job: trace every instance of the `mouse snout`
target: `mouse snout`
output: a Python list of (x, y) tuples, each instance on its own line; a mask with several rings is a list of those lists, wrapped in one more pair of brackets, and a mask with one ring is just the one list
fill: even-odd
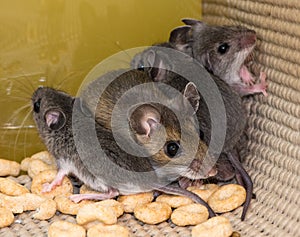
[[(192, 171), (196, 172), (200, 172), (200, 171), (203, 167), (202, 168), (203, 163), (202, 165), (202, 160), (196, 159), (194, 159), (191, 163), (189, 167)], [(204, 176), (207, 177), (212, 177), (216, 175), (217, 174), (217, 170), (215, 166), (213, 167), (209, 170), (207, 172)]]
[(256, 36), (256, 32), (252, 30), (248, 30), (245, 34), (241, 39), (240, 43), (242, 48), (245, 48), (253, 46), (256, 42), (257, 37)]

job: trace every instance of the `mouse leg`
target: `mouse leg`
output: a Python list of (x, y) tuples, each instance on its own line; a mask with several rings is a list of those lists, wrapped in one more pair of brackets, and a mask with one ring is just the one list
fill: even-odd
[(69, 173), (65, 171), (67, 170), (65, 170), (59, 169), (57, 174), (53, 181), (50, 184), (48, 183), (43, 184), (43, 186), (42, 193), (46, 193), (52, 191), (56, 186), (60, 186), (62, 184), (63, 180), (63, 178)]
[(72, 195), (69, 197), (73, 202), (77, 203), (83, 200), (104, 200), (113, 198), (119, 195), (119, 191), (118, 190), (113, 188), (109, 188), (109, 189), (106, 193), (96, 194), (76, 194)]
[(233, 84), (232, 87), (242, 96), (259, 93), (261, 93), (265, 96), (267, 96), (267, 92), (266, 91), (267, 87), (266, 78), (266, 74), (263, 72), (261, 72), (260, 75), (260, 83), (255, 84), (251, 85), (241, 84)]
[(252, 198), (253, 192), (253, 183), (250, 176), (249, 176), (247, 172), (243, 167), (239, 159), (239, 155), (235, 149), (234, 151), (230, 152), (227, 153), (227, 156), (230, 162), (231, 162), (233, 166), (241, 176), (246, 190), (246, 198), (241, 218), (242, 222), (244, 220)]

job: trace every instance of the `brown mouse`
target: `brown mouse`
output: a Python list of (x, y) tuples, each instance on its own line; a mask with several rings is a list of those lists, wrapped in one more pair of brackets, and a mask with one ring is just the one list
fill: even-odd
[[(128, 194), (156, 190), (167, 193), (187, 196), (207, 207), (211, 216), (215, 215), (211, 208), (198, 196), (182, 188), (169, 185), (170, 180), (156, 172), (156, 169), (164, 168), (167, 164), (158, 162), (155, 166), (151, 161), (154, 154), (146, 147), (152, 142), (162, 143), (163, 139), (152, 140), (167, 131), (167, 139), (159, 149), (159, 153), (172, 157), (176, 166), (176, 159), (185, 153), (190, 153), (184, 150), (178, 140), (168, 140), (178, 138), (168, 131), (173, 131), (163, 119), (165, 111), (159, 104), (151, 103), (142, 104), (133, 109), (128, 121), (131, 136), (136, 140), (143, 149), (143, 157), (132, 155), (122, 150), (117, 142), (111, 129), (106, 128), (95, 121), (92, 114), (82, 99), (72, 97), (64, 92), (49, 88), (39, 88), (32, 95), (33, 115), (41, 138), (49, 150), (56, 159), (58, 167), (58, 174), (52, 183), (45, 186), (43, 192), (51, 191), (55, 186), (60, 185), (65, 175), (72, 174), (93, 189), (104, 193), (100, 194), (72, 195), (71, 199), (77, 202), (84, 199), (103, 199), (112, 198), (120, 194)], [(117, 134), (122, 141), (128, 141), (128, 131), (119, 131)], [(200, 144), (197, 150), (203, 154), (197, 154), (203, 159), (206, 145)], [(184, 171), (188, 170), (187, 164)], [(190, 90), (194, 93), (192, 86)], [(130, 142), (125, 145), (130, 146)], [(179, 166), (183, 166), (181, 161)]]
[[(253, 187), (251, 179), (240, 163), (238, 154), (234, 149), (244, 131), (245, 125), (247, 120), (246, 116), (246, 112), (241, 99), (240, 95), (235, 92), (227, 83), (216, 76), (212, 75), (211, 76), (215, 83), (224, 103), (226, 114), (226, 136), (220, 157), (216, 164), (217, 174), (213, 177), (220, 181), (227, 181), (231, 179), (235, 176), (240, 184), (244, 184), (247, 191), (247, 200), (245, 204), (242, 218), (243, 220), (251, 200)], [(138, 68), (148, 73), (152, 77), (154, 81), (163, 82), (181, 91), (188, 82), (187, 78), (180, 74), (188, 75), (191, 71), (193, 74), (193, 59), (187, 55), (184, 57), (178, 53), (174, 52), (173, 48), (186, 43), (187, 38), (183, 37), (190, 30), (189, 27), (184, 27), (179, 30), (172, 31), (169, 42), (150, 47), (135, 56), (131, 62), (132, 68)], [(217, 134), (212, 134), (212, 127), (211, 122), (212, 115), (208, 105), (202, 96), (199, 103), (199, 109), (196, 114), (199, 122), (199, 127), (203, 135), (202, 138), (209, 147), (211, 142)], [(199, 180), (189, 180), (183, 177), (180, 181), (180, 185), (183, 187), (196, 184)], [(208, 92), (212, 89), (207, 87), (203, 81), (203, 85)], [(215, 91), (211, 91), (210, 97), (214, 98)], [(204, 78), (199, 76), (200, 81)], [(179, 49), (185, 49), (183, 46)], [(182, 31), (186, 31), (183, 35)]]
[[(256, 84), (256, 79), (246, 67), (250, 63), (249, 59), (251, 58), (257, 39), (256, 32), (245, 27), (239, 26), (212, 26), (195, 19), (183, 19), (182, 21), (188, 26), (180, 27), (174, 30), (175, 35), (179, 34), (178, 30), (182, 33), (181, 40), (175, 47), (179, 50), (188, 54), (196, 59), (210, 72), (227, 83), (242, 96), (258, 93), (263, 93), (266, 97), (267, 93), (266, 73), (261, 72), (259, 78), (260, 82)], [(170, 41), (172, 41), (172, 32), (171, 34)], [(186, 30), (190, 27), (190, 31)]]
[[(91, 111), (95, 111), (95, 117), (96, 121), (107, 128), (116, 129), (117, 125), (116, 122), (123, 124), (119, 121), (125, 120), (127, 111), (124, 107), (129, 107), (131, 103), (139, 103), (145, 101), (155, 100), (159, 103), (164, 102), (165, 104), (162, 110), (162, 118), (163, 125), (172, 128), (168, 131), (176, 136), (178, 141), (183, 132), (179, 126), (185, 126), (189, 129), (184, 133), (189, 133), (193, 132), (196, 139), (196, 143), (186, 142), (198, 147), (198, 135), (199, 131), (197, 122), (191, 124), (195, 112), (198, 108), (200, 98), (195, 86), (191, 83), (183, 88), (183, 96), (189, 99), (184, 102), (176, 100), (177, 96), (182, 96), (182, 94), (173, 88), (165, 88), (164, 84), (160, 83), (156, 83), (149, 77), (148, 73), (134, 69), (135, 70), (122, 70), (112, 71), (91, 82), (83, 92), (80, 97), (84, 100)], [(213, 160), (208, 159), (214, 154), (207, 154), (206, 164), (202, 164), (203, 152), (204, 143), (200, 141), (199, 149), (193, 161), (189, 157), (186, 161), (183, 156), (175, 162), (173, 158), (173, 162), (169, 162), (171, 158), (163, 154), (157, 157), (153, 156), (153, 163), (158, 164), (169, 163), (168, 169), (163, 169), (161, 175), (169, 177), (170, 181), (174, 181), (178, 176), (172, 177), (178, 173), (180, 169), (185, 169), (187, 163), (190, 163), (190, 172), (182, 172), (182, 176), (189, 177), (194, 179), (205, 178), (215, 175), (216, 171)], [(134, 88), (136, 88), (145, 84), (145, 88), (141, 88), (139, 94), (130, 101), (125, 101), (123, 105), (119, 106), (119, 109), (124, 109), (123, 113), (113, 115), (113, 110), (120, 99)], [(101, 94), (101, 88), (104, 88), (107, 83), (106, 81), (112, 81)], [(176, 116), (182, 116), (180, 125)], [(188, 108), (192, 109), (191, 105), (193, 106), (193, 110), (189, 112), (185, 112)], [(172, 110), (177, 111), (177, 115), (173, 113)], [(113, 121), (113, 117), (118, 118)], [(165, 91), (161, 90), (161, 86)], [(171, 109), (167, 109), (169, 105)]]

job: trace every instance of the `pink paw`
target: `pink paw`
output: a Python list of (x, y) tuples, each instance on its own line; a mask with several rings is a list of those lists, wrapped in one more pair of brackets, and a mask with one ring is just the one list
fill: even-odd
[(259, 90), (261, 90), (261, 94), (262, 92), (264, 96), (267, 96), (268, 95), (266, 91), (268, 86), (267, 82), (266, 81), (266, 77), (267, 77), (265, 72), (260, 72), (260, 78), (259, 76), (260, 82), (261, 83), (257, 84)]
[(79, 203), (81, 201), (85, 199), (81, 194), (75, 194), (73, 195), (72, 195), (68, 198), (71, 200), (75, 203)]
[(240, 70), (239, 73), (240, 77), (245, 84), (248, 85), (253, 85), (255, 81), (255, 79), (248, 70), (246, 66), (244, 65), (243, 65)]
[(43, 186), (42, 193), (47, 193), (53, 190), (54, 189), (53, 185), (52, 185), (48, 183), (44, 183)]

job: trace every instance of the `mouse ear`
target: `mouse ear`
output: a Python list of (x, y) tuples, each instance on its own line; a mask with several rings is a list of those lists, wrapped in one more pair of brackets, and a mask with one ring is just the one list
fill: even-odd
[[(170, 64), (171, 65), (172, 65), (169, 61), (167, 54), (159, 51), (157, 50), (149, 50), (144, 55), (150, 68), (149, 70), (149, 74), (150, 76), (153, 80), (154, 81), (160, 82), (166, 79), (167, 75), (167, 70), (170, 70), (171, 68)], [(170, 68), (166, 68), (169, 66)]]
[(158, 110), (152, 106), (148, 104), (144, 104), (136, 108), (132, 113), (130, 117), (130, 123), (131, 127), (138, 135), (142, 135), (146, 137), (151, 137), (151, 136), (155, 130), (157, 130), (160, 125), (161, 116)]
[(188, 18), (184, 18), (186, 19), (182, 19), (182, 22), (192, 27), (193, 32), (197, 32), (195, 33), (202, 31), (206, 26), (207, 28), (207, 24), (201, 21), (194, 19)]
[[(186, 102), (188, 101), (193, 108), (194, 109), (194, 113), (198, 110), (199, 106), (200, 96), (196, 86), (193, 82), (189, 82), (186, 86), (183, 92), (184, 97), (188, 100), (186, 101), (187, 100), (184, 100), (186, 104)], [(187, 105), (185, 104), (186, 109), (187, 107)]]
[(189, 43), (192, 41), (191, 26), (181, 26), (172, 30), (169, 37), (169, 41), (173, 46), (176, 49), (180, 51), (185, 52), (187, 51), (189, 47)]
[(62, 111), (53, 109), (46, 112), (45, 116), (45, 120), (48, 127), (49, 128), (52, 130), (58, 130), (62, 128), (65, 124), (66, 123), (66, 119), (65, 115)]

